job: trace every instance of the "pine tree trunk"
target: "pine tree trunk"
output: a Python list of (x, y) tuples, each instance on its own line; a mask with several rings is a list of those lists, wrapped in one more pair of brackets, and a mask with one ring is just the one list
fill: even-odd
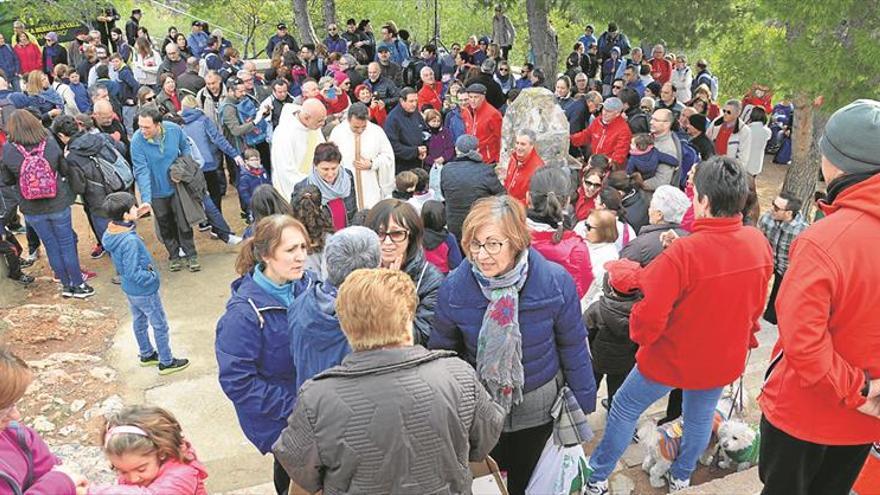
[(794, 119), (792, 133), (792, 161), (787, 171), (782, 190), (792, 193), (802, 201), (804, 214), (808, 215), (813, 203), (812, 198), (815, 191), (819, 174), (820, 160), (817, 145), (817, 138), (814, 134), (814, 115), (813, 98), (809, 95), (801, 93), (796, 95), (793, 100), (794, 108)]
[(308, 0), (293, 0), (293, 4), (294, 18), (300, 38), (300, 44), (316, 44), (318, 40), (311, 21), (308, 9)]
[(323, 0), (323, 11), (324, 17), (325, 27), (331, 24), (337, 24), (337, 18), (335, 0)]
[(550, 25), (548, 16), (549, 12), (549, 0), (527, 0), (526, 5), (528, 20), (529, 37), (532, 50), (535, 56), (535, 65), (543, 71), (547, 82), (555, 81), (558, 67), (558, 47), (556, 30)]

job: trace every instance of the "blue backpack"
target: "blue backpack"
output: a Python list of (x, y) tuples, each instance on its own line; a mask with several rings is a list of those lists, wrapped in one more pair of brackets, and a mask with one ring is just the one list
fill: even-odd
[[(238, 117), (241, 122), (253, 121), (256, 117), (259, 110), (257, 105), (252, 98), (244, 97), (236, 106)], [(255, 129), (259, 132), (249, 132), (244, 137), (245, 143), (249, 146), (254, 146), (266, 142), (268, 138), (268, 120), (264, 119), (255, 125)]]

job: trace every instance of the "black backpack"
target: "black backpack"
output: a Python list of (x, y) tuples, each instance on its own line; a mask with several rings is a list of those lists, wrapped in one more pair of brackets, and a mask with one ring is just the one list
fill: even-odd
[(403, 73), (402, 72), (404, 86), (418, 89), (421, 85), (420, 71), (426, 65), (422, 59), (415, 57), (413, 57), (403, 63), (402, 67)]

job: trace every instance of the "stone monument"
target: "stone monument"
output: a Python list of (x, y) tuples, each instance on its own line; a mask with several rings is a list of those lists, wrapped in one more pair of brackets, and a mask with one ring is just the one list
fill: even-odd
[(544, 88), (530, 88), (522, 90), (517, 98), (508, 108), (503, 118), (502, 131), (502, 141), (500, 157), (498, 168), (505, 168), (499, 171), (499, 175), (505, 174), (510, 156), (513, 151), (517, 131), (523, 129), (532, 129), (537, 135), (536, 150), (545, 163), (564, 163), (568, 162), (569, 136), (569, 124), (564, 112), (556, 103), (554, 94)]

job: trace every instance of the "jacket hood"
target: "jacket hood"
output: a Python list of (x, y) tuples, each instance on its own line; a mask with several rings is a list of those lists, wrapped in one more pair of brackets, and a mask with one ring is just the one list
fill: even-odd
[(185, 124), (189, 124), (205, 116), (202, 110), (195, 108), (185, 108), (182, 113), (182, 117)]
[(846, 208), (860, 211), (876, 218), (880, 218), (880, 202), (876, 201), (880, 193), (880, 174), (876, 174), (871, 177), (859, 183), (853, 185), (844, 190), (835, 198), (831, 204), (823, 203), (820, 207), (825, 214), (829, 215), (840, 209)]
[[(253, 279), (253, 271), (233, 281), (231, 285), (232, 295), (228, 303), (227, 307), (237, 304), (246, 304), (250, 306), (252, 302), (256, 309), (280, 308), (285, 309), (280, 302), (261, 288), (257, 284)], [(306, 289), (312, 285), (312, 276), (309, 272), (305, 272), (302, 278), (294, 284), (294, 297), (298, 297)]]
[(96, 134), (90, 134), (86, 133), (77, 137), (69, 143), (68, 148), (71, 153), (87, 156), (95, 155), (106, 143), (102, 135)]
[(295, 301), (289, 312), (289, 327), (298, 331), (307, 332), (309, 341), (318, 349), (322, 350), (337, 349), (342, 343), (346, 343), (346, 338), (341, 329), (335, 310), (336, 291), (326, 283), (318, 282), (308, 287)]
[(138, 235), (134, 227), (127, 227), (111, 222), (108, 227), (107, 233), (111, 235), (105, 235), (102, 239), (102, 243), (107, 250), (112, 252), (129, 237)]

